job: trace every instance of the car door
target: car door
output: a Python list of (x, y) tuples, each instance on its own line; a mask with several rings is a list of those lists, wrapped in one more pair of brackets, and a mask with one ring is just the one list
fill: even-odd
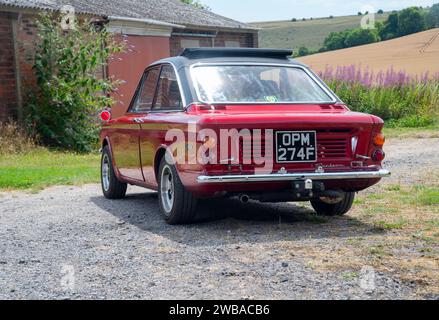
[(126, 178), (143, 182), (145, 180), (141, 169), (140, 150), (140, 124), (145, 116), (151, 109), (155, 94), (158, 79), (160, 72), (160, 68), (151, 68), (145, 72), (132, 101), (129, 109), (125, 116), (118, 119), (114, 127), (115, 131), (110, 139), (112, 146), (114, 160), (117, 168), (122, 176)]
[(151, 110), (141, 124), (140, 142), (141, 154), (141, 164), (146, 184), (153, 188), (157, 187), (156, 179), (154, 169), (154, 164), (155, 154), (158, 148), (164, 141), (165, 136), (168, 129), (176, 127), (175, 122), (175, 115), (182, 112), (183, 108), (183, 101), (174, 67), (168, 64), (164, 64), (161, 69), (159, 80), (153, 105)]

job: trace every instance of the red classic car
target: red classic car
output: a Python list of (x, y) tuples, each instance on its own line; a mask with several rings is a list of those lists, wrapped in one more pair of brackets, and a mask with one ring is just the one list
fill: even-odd
[(310, 201), (316, 213), (326, 215), (343, 215), (350, 210), (356, 193), (377, 183), (391, 173), (382, 168), (384, 137), (382, 133), (383, 121), (376, 116), (353, 112), (307, 67), (289, 58), (293, 52), (287, 50), (257, 49), (192, 48), (186, 50), (179, 56), (155, 62), (145, 70), (128, 110), (124, 116), (112, 119), (110, 113), (104, 112), (102, 117), (105, 121), (100, 135), (102, 146), (102, 191), (109, 200), (125, 197), (128, 183), (158, 191), (159, 207), (169, 224), (188, 223), (193, 219), (198, 199), (205, 198), (234, 196), (244, 203), (253, 200), (265, 202)]

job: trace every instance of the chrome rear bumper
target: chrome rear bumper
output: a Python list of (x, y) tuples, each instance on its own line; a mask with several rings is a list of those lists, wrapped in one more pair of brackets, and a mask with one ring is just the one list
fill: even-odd
[(212, 176), (199, 176), (196, 181), (201, 184), (212, 183), (232, 183), (255, 182), (279, 182), (284, 181), (305, 180), (309, 179), (314, 180), (338, 180), (361, 179), (375, 179), (387, 177), (391, 175), (390, 171), (383, 169), (376, 171), (368, 171), (346, 172), (337, 172), (317, 173), (313, 172), (307, 173), (287, 173), (283, 174), (281, 173), (271, 174), (249, 175), (234, 175)]

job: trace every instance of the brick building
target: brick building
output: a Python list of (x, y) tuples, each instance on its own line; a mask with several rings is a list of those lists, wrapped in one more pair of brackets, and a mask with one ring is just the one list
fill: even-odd
[(123, 113), (127, 107), (144, 68), (157, 59), (179, 54), (185, 47), (258, 47), (258, 31), (246, 24), (183, 3), (179, 0), (63, 0), (0, 0), (0, 122), (12, 117), (20, 120), (25, 112), (26, 101), (35, 85), (35, 80), (32, 68), (36, 37), (36, 20), (40, 11), (59, 12), (69, 6), (74, 9), (76, 16), (83, 16), (104, 21), (106, 27), (118, 37), (123, 37), (134, 50), (123, 54), (119, 59), (112, 59), (108, 65), (108, 73), (126, 82), (120, 89), (121, 95), (117, 98), (120, 102), (113, 109), (113, 113)]

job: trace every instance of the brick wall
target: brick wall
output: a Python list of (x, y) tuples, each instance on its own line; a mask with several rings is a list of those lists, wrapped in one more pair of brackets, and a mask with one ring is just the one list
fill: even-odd
[(17, 109), (16, 82), (14, 68), (14, 50), (12, 30), (12, 18), (9, 14), (0, 12), (0, 90), (0, 121), (4, 121), (11, 117), (15, 117)]
[[(180, 30), (176, 29), (171, 37), (170, 41), (171, 57), (180, 54), (184, 48), (182, 44), (182, 41), (188, 40), (189, 43), (194, 41), (199, 44), (200, 47), (225, 47), (227, 43), (239, 44), (240, 47), (258, 47), (258, 34), (255, 32), (208, 32), (189, 30)], [(197, 34), (204, 34), (201, 36), (197, 36)], [(188, 35), (181, 35), (186, 34)]]
[[(33, 70), (35, 49), (36, 33), (36, 15), (19, 14), (0, 12), (0, 115), (0, 121), (4, 121), (10, 118), (18, 118), (18, 96), (16, 84), (17, 78), (19, 79), (22, 102), (24, 108), (29, 98), (34, 92), (36, 81), (35, 75)], [(18, 61), (15, 60), (13, 30), (13, 24), (17, 25), (15, 43), (17, 50)]]
[(226, 41), (239, 42), (241, 48), (242, 47), (258, 47), (258, 38), (257, 34), (253, 33), (235, 33), (231, 32), (229, 33), (223, 32), (219, 32), (216, 37), (215, 40), (215, 46), (218, 47), (223, 47), (226, 45)]
[[(29, 99), (35, 92), (36, 80), (33, 69), (36, 44), (36, 34), (37, 28), (36, 23), (37, 15), (33, 14), (20, 14), (0, 12), (0, 121), (4, 121), (10, 118), (17, 118), (19, 114), (18, 110), (19, 104), (16, 83), (16, 79), (19, 79), (23, 110), (24, 115), (26, 112), (26, 106)], [(169, 50), (171, 55), (178, 55), (182, 50), (182, 40), (188, 44), (195, 43), (202, 47), (223, 47), (227, 45), (238, 45), (241, 47), (258, 47), (258, 37), (256, 32), (224, 32), (188, 30), (186, 29), (181, 30), (175, 29), (173, 35), (169, 41)], [(18, 61), (15, 61), (14, 54), (13, 23), (16, 27), (16, 45)], [(196, 36), (196, 33), (204, 35)], [(185, 35), (177, 35), (183, 33)]]

